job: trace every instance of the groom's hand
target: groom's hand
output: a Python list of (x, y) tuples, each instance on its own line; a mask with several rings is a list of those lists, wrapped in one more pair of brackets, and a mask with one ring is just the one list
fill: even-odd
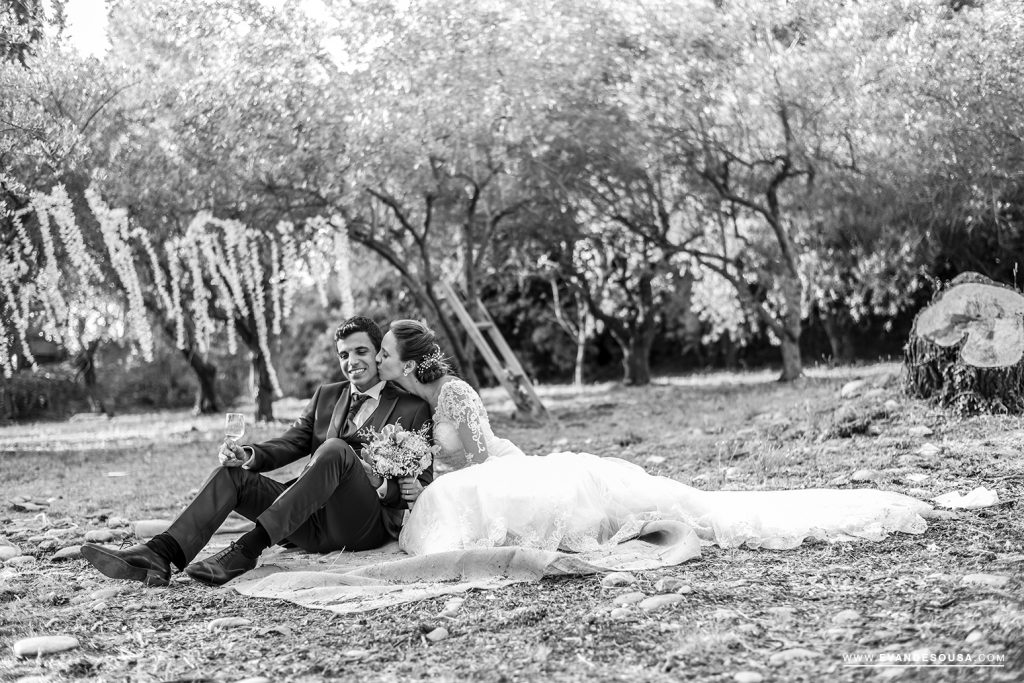
[(221, 445), (218, 454), (218, 458), (222, 466), (227, 467), (242, 467), (246, 469), (252, 465), (255, 455), (251, 456), (233, 440), (229, 439), (225, 439)]
[(402, 498), (411, 505), (416, 501), (424, 489), (422, 484), (417, 477), (401, 477), (398, 480)]

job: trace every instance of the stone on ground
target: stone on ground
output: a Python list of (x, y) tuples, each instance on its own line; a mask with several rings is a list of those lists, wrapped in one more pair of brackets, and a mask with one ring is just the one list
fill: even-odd
[(252, 623), (249, 619), (241, 617), (224, 617), (222, 618), (215, 619), (208, 623), (208, 630), (215, 631), (248, 626)]
[(673, 604), (680, 602), (684, 599), (681, 595), (673, 593), (651, 596), (639, 602), (638, 606), (642, 609), (649, 612), (658, 610)]
[(81, 546), (76, 545), (74, 546), (69, 546), (58, 550), (50, 557), (51, 561), (59, 561), (77, 559), (81, 557)]
[(869, 381), (863, 379), (859, 379), (848, 382), (840, 389), (840, 397), (846, 399), (855, 397), (862, 393)]
[(847, 609), (839, 612), (833, 616), (833, 623), (840, 624), (844, 624), (861, 621), (862, 615), (857, 610), (851, 609)]
[(147, 520), (137, 520), (131, 525), (136, 536), (140, 538), (149, 539), (166, 530), (170, 527), (171, 520), (149, 519)]
[(613, 604), (617, 606), (623, 606), (632, 605), (642, 601), (647, 597), (645, 593), (636, 591), (631, 591), (615, 597), (613, 600)]
[(76, 638), (66, 635), (51, 635), (26, 638), (16, 641), (13, 646), (13, 650), (16, 657), (26, 658), (65, 651), (79, 647), (79, 642)]
[(96, 530), (87, 531), (84, 537), (86, 542), (93, 543), (108, 543), (114, 540), (114, 534), (108, 529), (100, 529)]
[(736, 683), (760, 683), (765, 679), (760, 673), (752, 671), (741, 671), (734, 674), (733, 679)]
[(449, 634), (448, 630), (444, 627), (437, 627), (425, 635), (426, 639), (432, 642), (438, 642), (447, 638), (448, 638)]
[(0, 562), (5, 562), (13, 558), (22, 555), (21, 551), (18, 547), (10, 545), (0, 545)]
[(5, 561), (3, 565), (10, 567), (26, 567), (34, 565), (36, 561), (34, 557), (26, 555), (18, 555), (20, 556), (13, 557)]
[(630, 585), (636, 582), (636, 578), (631, 573), (625, 572), (612, 572), (605, 576), (601, 582), (602, 586), (607, 587), (617, 587)]
[(879, 479), (882, 475), (877, 470), (867, 469), (861, 469), (854, 472), (851, 476), (851, 481), (858, 482), (874, 481)]
[(665, 593), (672, 592), (682, 594), (687, 594), (692, 593), (692, 588), (684, 581), (676, 577), (664, 577), (655, 582), (655, 590), (661, 593)]
[(442, 616), (453, 616), (461, 609), (465, 601), (463, 598), (450, 598), (445, 604), (439, 615)]
[(961, 580), (961, 585), (967, 585), (984, 586), (1002, 588), (1010, 581), (1010, 577), (1005, 575), (981, 573), (972, 573), (964, 576)]

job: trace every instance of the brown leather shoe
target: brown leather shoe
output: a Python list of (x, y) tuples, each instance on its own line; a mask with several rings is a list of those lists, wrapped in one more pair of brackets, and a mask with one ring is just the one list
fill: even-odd
[(229, 547), (202, 561), (194, 563), (185, 568), (185, 573), (198, 582), (212, 586), (220, 586), (254, 568), (258, 559), (246, 557), (237, 543), (233, 542)]
[(101, 573), (110, 578), (139, 581), (150, 586), (168, 586), (171, 572), (170, 563), (147, 546), (143, 544), (134, 545), (124, 550), (120, 550), (89, 543), (82, 545), (81, 552), (82, 556)]

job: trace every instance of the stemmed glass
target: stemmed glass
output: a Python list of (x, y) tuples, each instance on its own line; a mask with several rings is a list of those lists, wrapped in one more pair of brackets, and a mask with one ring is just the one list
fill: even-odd
[(242, 437), (245, 431), (246, 425), (245, 415), (241, 413), (227, 413), (225, 420), (225, 436), (236, 441)]

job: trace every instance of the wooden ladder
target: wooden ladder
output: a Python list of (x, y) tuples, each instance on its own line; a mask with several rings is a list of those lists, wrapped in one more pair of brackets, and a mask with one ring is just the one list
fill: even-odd
[(468, 311), (461, 295), (446, 281), (441, 281), (439, 285), (440, 291), (458, 320), (465, 329), (491, 371), (501, 384), (514, 403), (518, 411), (539, 420), (547, 420), (548, 413), (523, 368), (487, 310), (479, 299), (476, 300), (476, 309), (479, 319), (474, 318)]

